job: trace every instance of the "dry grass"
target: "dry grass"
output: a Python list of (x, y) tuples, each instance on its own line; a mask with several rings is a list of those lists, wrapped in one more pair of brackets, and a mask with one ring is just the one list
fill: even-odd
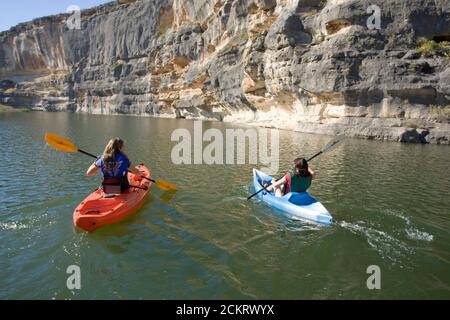
[(170, 6), (169, 8), (164, 8), (160, 10), (159, 18), (159, 22), (157, 32), (158, 36), (161, 37), (165, 35), (167, 31), (171, 28), (174, 21), (174, 14), (173, 10)]
[(17, 89), (15, 88), (8, 88), (10, 89), (6, 89), (4, 93), (10, 95), (16, 93)]

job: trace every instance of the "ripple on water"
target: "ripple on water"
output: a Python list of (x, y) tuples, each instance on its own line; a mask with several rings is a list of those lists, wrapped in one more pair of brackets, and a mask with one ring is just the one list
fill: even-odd
[(356, 235), (364, 237), (370, 247), (376, 251), (384, 259), (388, 259), (394, 264), (399, 264), (405, 266), (410, 266), (410, 258), (413, 253), (414, 255), (414, 250), (404, 242), (391, 235), (372, 226), (364, 226), (360, 224), (343, 221), (339, 221), (338, 225)]
[(431, 242), (434, 238), (435, 237), (433, 235), (427, 232), (419, 230), (414, 224), (411, 220), (411, 217), (409, 217), (404, 213), (395, 210), (389, 209), (388, 210), (384, 210), (384, 213), (390, 216), (393, 216), (398, 218), (403, 221), (405, 225), (399, 227), (401, 231), (403, 230), (407, 235), (408, 238), (412, 240), (418, 240)]
[(16, 222), (0, 222), (0, 230), (19, 230), (25, 228), (26, 228), (26, 226)]
[(406, 229), (406, 231), (409, 238), (413, 240), (419, 240), (426, 241), (430, 242), (433, 241), (433, 235), (429, 234), (429, 233), (412, 228)]

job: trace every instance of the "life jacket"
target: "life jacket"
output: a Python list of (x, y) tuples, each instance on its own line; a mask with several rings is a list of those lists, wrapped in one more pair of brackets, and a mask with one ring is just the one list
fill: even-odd
[(289, 170), (285, 175), (286, 181), (284, 191), (285, 195), (286, 194), (290, 192), (291, 184), (291, 176)]
[(114, 178), (122, 179), (127, 177), (127, 171), (131, 164), (128, 158), (124, 154), (118, 153), (113, 161), (110, 161), (107, 165), (104, 161), (102, 157), (96, 161), (96, 164), (101, 170), (105, 179)]
[(296, 192), (300, 193), (302, 192), (306, 192), (307, 190), (310, 186), (312, 182), (312, 178), (311, 176), (305, 177), (295, 175), (294, 171), (288, 171), (285, 176), (286, 180), (285, 189), (285, 194), (289, 193), (290, 192)]
[(105, 194), (119, 194), (123, 193), (130, 188), (130, 187), (127, 176), (123, 179), (115, 178), (107, 178), (103, 180), (102, 185), (103, 190)]

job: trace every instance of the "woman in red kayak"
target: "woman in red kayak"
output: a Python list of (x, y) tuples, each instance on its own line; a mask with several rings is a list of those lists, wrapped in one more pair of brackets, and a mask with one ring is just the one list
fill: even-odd
[(275, 182), (266, 189), (270, 193), (273, 189), (276, 197), (280, 197), (290, 192), (306, 192), (316, 175), (314, 171), (309, 167), (307, 161), (303, 158), (298, 158), (294, 160), (294, 169), (286, 173), (286, 175), (281, 179)]
[(93, 176), (100, 170), (102, 171), (104, 179), (103, 183), (103, 187), (108, 186), (120, 186), (121, 193), (130, 188), (127, 172), (130, 172), (137, 175), (143, 174), (138, 169), (131, 165), (131, 162), (124, 151), (124, 141), (117, 137), (110, 140), (106, 146), (102, 156), (91, 165), (87, 171), (87, 176)]

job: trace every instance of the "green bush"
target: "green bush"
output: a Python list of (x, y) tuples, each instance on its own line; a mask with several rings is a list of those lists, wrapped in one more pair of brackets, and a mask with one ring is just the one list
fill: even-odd
[(161, 26), (158, 28), (157, 35), (158, 33), (158, 37), (163, 37), (167, 32), (170, 28), (170, 27), (165, 26)]
[(0, 105), (0, 113), (18, 112), (30, 112), (30, 110), (25, 108), (16, 108), (9, 106), (1, 104)]
[(112, 69), (116, 69), (116, 68), (125, 64), (125, 62), (124, 61), (119, 59), (120, 60), (115, 61), (111, 66)]
[(408, 119), (404, 124), (403, 123), (404, 127), (417, 129), (418, 128), (420, 127), (419, 122), (415, 119)]
[(419, 46), (417, 49), (417, 51), (426, 57), (429, 57), (437, 55), (448, 57), (450, 56), (450, 42), (446, 41), (445, 41), (438, 43), (436, 41), (432, 40), (425, 41), (423, 40), (419, 40)]
[(443, 107), (445, 106), (439, 106), (431, 105), (429, 111), (429, 117), (440, 122), (448, 122), (450, 119), (450, 105)]
[(320, 9), (321, 8), (324, 8), (326, 6), (327, 2), (327, 0), (321, 0), (319, 4)]

